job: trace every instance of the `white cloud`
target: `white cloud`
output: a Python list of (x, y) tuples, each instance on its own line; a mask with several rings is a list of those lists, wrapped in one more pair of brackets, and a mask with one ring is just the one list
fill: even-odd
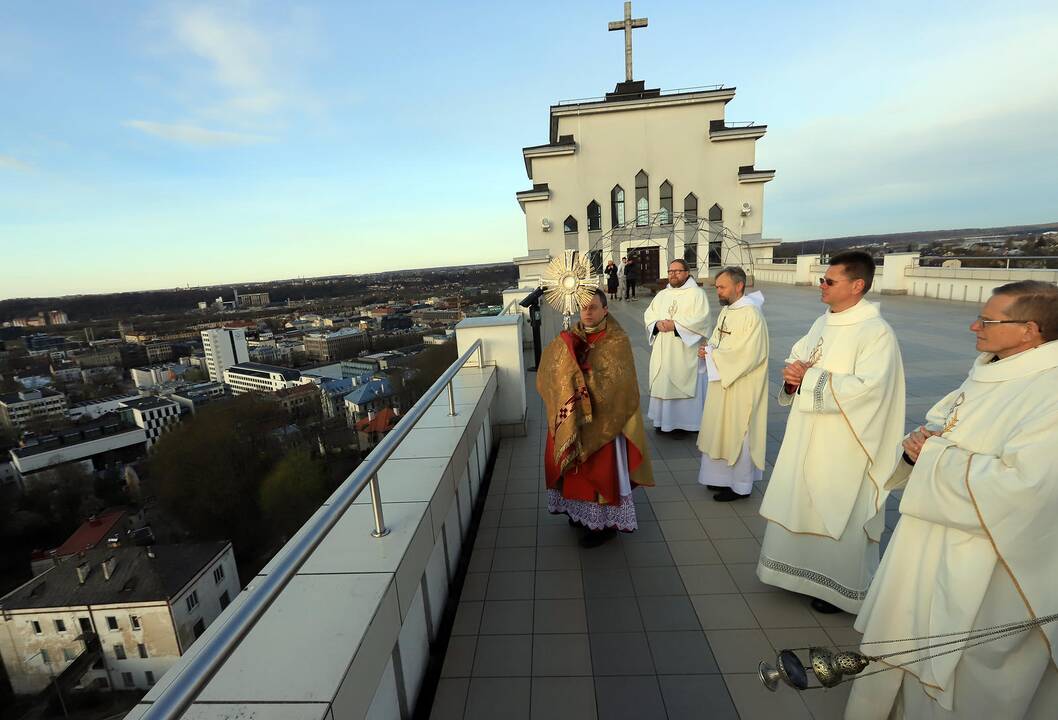
[(140, 120), (132, 120), (124, 122), (125, 126), (138, 130), (144, 133), (182, 144), (196, 146), (232, 146), (256, 144), (270, 142), (272, 138), (259, 135), (213, 130), (190, 125), (162, 123)]
[(0, 169), (7, 169), (26, 172), (30, 171), (33, 169), (31, 165), (16, 158), (4, 155), (0, 155)]

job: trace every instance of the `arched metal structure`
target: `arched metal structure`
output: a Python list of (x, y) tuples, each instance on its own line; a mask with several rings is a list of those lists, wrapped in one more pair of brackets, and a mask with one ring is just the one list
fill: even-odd
[[(753, 260), (749, 244), (722, 223), (698, 214), (661, 210), (644, 217), (635, 215), (592, 240), (589, 245), (588, 260), (596, 263), (591, 273), (598, 274), (609, 259), (617, 262), (631, 251), (656, 247), (665, 249), (665, 256), (670, 263), (673, 258), (685, 258), (687, 248), (692, 247), (695, 252), (692, 265), (697, 268), (696, 275), (706, 278), (710, 270), (725, 265), (741, 265), (749, 275), (753, 274)], [(652, 282), (662, 276), (658, 278), (641, 277), (641, 282)]]

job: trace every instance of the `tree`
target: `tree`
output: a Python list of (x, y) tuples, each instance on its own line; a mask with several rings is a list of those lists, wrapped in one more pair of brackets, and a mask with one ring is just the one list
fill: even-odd
[(260, 505), (264, 518), (272, 529), (280, 531), (285, 536), (290, 536), (322, 505), (330, 491), (325, 464), (320, 459), (313, 457), (307, 449), (301, 448), (289, 452), (270, 472), (261, 486)]

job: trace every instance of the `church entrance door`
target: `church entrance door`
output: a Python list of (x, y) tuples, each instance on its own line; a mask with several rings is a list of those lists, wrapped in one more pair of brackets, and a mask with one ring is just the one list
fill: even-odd
[(633, 251), (639, 264), (640, 270), (640, 283), (645, 286), (653, 286), (657, 280), (661, 277), (659, 265), (659, 246), (640, 247)]

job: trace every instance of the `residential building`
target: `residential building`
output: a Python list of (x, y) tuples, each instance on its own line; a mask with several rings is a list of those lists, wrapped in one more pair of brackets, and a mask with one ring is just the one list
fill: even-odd
[(93, 367), (83, 368), (81, 372), (82, 382), (87, 383), (99, 383), (112, 382), (120, 379), (122, 375), (122, 371), (120, 367), (114, 366), (101, 366)]
[(180, 406), (176, 402), (158, 397), (146, 396), (123, 402), (123, 407), (131, 411), (133, 423), (138, 427), (143, 429), (146, 437), (146, 445), (149, 450), (164, 433), (169, 431), (179, 422), (180, 414)]
[(318, 387), (312, 382), (292, 387), (281, 389), (267, 396), (282, 407), (289, 415), (300, 417), (315, 414), (321, 406), (321, 397)]
[(51, 386), (53, 382), (53, 378), (49, 376), (15, 376), (14, 379), (24, 390), (36, 390)]
[(67, 357), (82, 368), (89, 368), (109, 366), (122, 366), (122, 359), (121, 348), (116, 345), (98, 345), (90, 348), (69, 353)]
[(25, 430), (28, 424), (62, 418), (66, 408), (66, 395), (46, 387), (41, 389), (20, 391), (12, 393), (0, 394), (0, 423), (6, 427), (21, 430)]
[(170, 360), (173, 356), (173, 348), (169, 341), (155, 338), (143, 344), (146, 352), (148, 363), (152, 365)]
[(394, 405), (394, 391), (391, 383), (388, 378), (376, 378), (358, 386), (345, 397), (346, 412), (349, 423), (354, 427), (356, 423), (377, 413), (384, 408)]
[(47, 313), (48, 325), (64, 325), (69, 323), (69, 319), (67, 313), (61, 310), (52, 310)]
[(269, 293), (265, 292), (239, 294), (236, 290), (235, 297), (236, 306), (240, 308), (251, 307), (263, 307), (270, 304)]
[(223, 382), (225, 371), (232, 366), (249, 361), (249, 353), (246, 338), (246, 332), (244, 328), (214, 328), (201, 331), (204, 354), (210, 381)]
[(228, 541), (171, 545), (101, 547), (87, 551), (81, 561), (58, 564), (0, 599), (4, 611), (0, 621), (0, 656), (15, 694), (35, 694), (47, 688), (53, 678), (77, 662), (81, 687), (122, 690), (147, 690), (158, 681), (240, 591), (234, 554)]
[(239, 395), (249, 392), (274, 392), (301, 384), (301, 373), (293, 369), (250, 362), (243, 362), (227, 368), (224, 372), (223, 378), (224, 384), (230, 388), (233, 395)]
[(204, 405), (218, 398), (226, 396), (228, 392), (226, 386), (222, 383), (210, 381), (188, 385), (184, 385), (168, 396), (168, 398), (179, 405), (187, 412), (193, 414)]
[(381, 330), (386, 331), (404, 330), (412, 328), (414, 321), (409, 315), (403, 314), (391, 314), (380, 319), (380, 326)]
[(56, 382), (63, 383), (77, 383), (82, 381), (81, 368), (72, 362), (61, 361), (52, 364), (50, 369), (52, 376)]
[(54, 335), (50, 335), (43, 333), (36, 333), (25, 336), (23, 340), (27, 350), (31, 353), (38, 353), (53, 350), (61, 350), (66, 347), (67, 341), (65, 337)]
[(344, 328), (333, 332), (310, 333), (304, 336), (305, 351), (309, 358), (323, 362), (336, 362), (343, 359), (353, 357), (366, 346), (368, 336), (358, 329), (350, 328)]
[(179, 381), (191, 366), (178, 363), (167, 363), (159, 365), (130, 369), (130, 376), (135, 386), (141, 389), (157, 387)]
[(344, 399), (354, 388), (353, 380), (349, 378), (328, 378), (319, 379), (318, 386), (321, 402), (321, 409), (325, 418), (333, 418), (344, 417), (345, 411)]
[(89, 472), (117, 461), (129, 461), (141, 456), (146, 447), (146, 433), (144, 429), (124, 421), (118, 412), (112, 412), (73, 427), (27, 438), (20, 447), (9, 450), (9, 455), (22, 483), (48, 476), (50, 471), (67, 464), (78, 464)]
[(64, 562), (101, 545), (107, 538), (120, 537), (123, 533), (122, 523), (127, 517), (127, 511), (123, 509), (115, 509), (93, 515), (83, 522), (73, 534), (59, 546), (51, 550), (38, 552), (31, 560), (32, 572), (34, 576), (39, 575), (54, 565)]
[(465, 313), (457, 309), (420, 309), (410, 312), (411, 318), (417, 322), (425, 324), (440, 323), (456, 323), (464, 319)]

